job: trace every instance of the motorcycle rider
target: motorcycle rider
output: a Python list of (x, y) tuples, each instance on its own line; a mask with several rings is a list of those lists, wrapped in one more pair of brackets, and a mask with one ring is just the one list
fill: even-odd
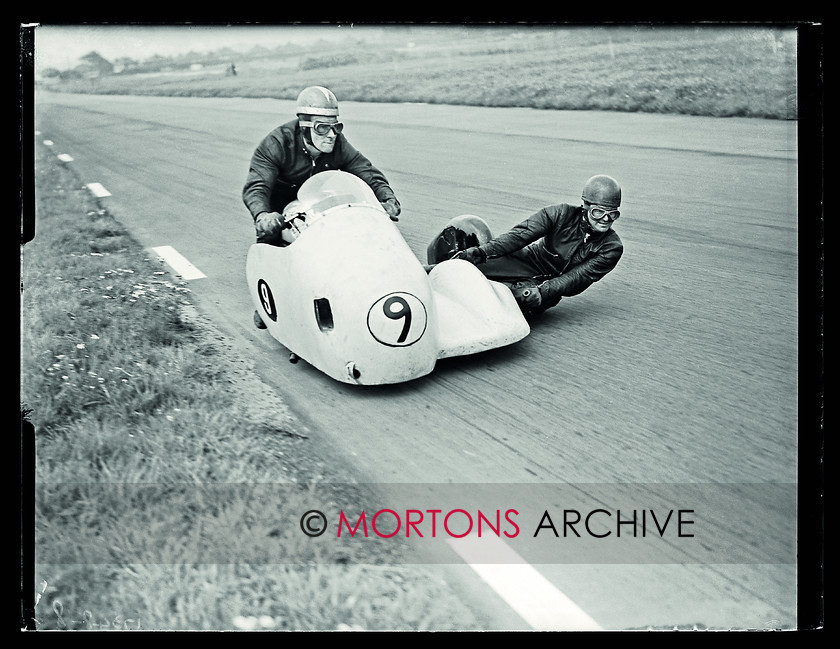
[(281, 215), (288, 204), (296, 199), (299, 186), (310, 176), (325, 170), (342, 170), (358, 176), (369, 185), (392, 220), (396, 222), (401, 211), (400, 204), (383, 173), (378, 169), (345, 138), (342, 124), (339, 120), (338, 100), (331, 91), (321, 86), (310, 86), (301, 91), (297, 99), (297, 117), (271, 131), (258, 145), (251, 158), (249, 170), (242, 194), (243, 201), (254, 219), (258, 242), (280, 245), (288, 243), (282, 236), (285, 226)]
[(613, 223), (620, 217), (621, 187), (615, 179), (607, 175), (596, 175), (587, 180), (582, 191), (582, 205), (558, 204), (545, 207), (506, 232), (480, 245), (468, 248), (454, 255), (476, 265), (486, 277), (508, 285), (525, 315), (534, 315), (556, 305), (564, 297), (578, 295), (615, 268), (623, 252), (623, 245), (619, 236), (613, 229)]
[[(355, 174), (369, 185), (391, 219), (396, 222), (401, 211), (400, 204), (383, 173), (350, 143), (343, 134), (343, 125), (338, 119), (339, 114), (338, 101), (329, 89), (319, 86), (310, 86), (301, 91), (297, 99), (297, 118), (273, 129), (259, 144), (252, 155), (248, 173), (242, 193), (243, 202), (253, 217), (257, 242), (281, 246), (286, 245), (295, 239), (282, 215), (287, 205), (297, 199), (297, 192), (301, 184), (312, 175), (328, 170), (339, 170)], [(254, 323), (258, 328), (265, 329), (266, 325), (255, 310)]]

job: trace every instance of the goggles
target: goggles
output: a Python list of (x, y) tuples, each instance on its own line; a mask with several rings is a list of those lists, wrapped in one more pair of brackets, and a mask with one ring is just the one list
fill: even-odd
[(601, 206), (593, 205), (588, 208), (589, 215), (596, 221), (603, 221), (606, 217), (611, 223), (618, 219), (620, 215), (620, 211), (617, 209), (609, 209)]
[(339, 122), (332, 123), (320, 122), (302, 122), (301, 125), (311, 127), (315, 134), (322, 137), (329, 134), (331, 130), (335, 132), (336, 135), (340, 134), (343, 130), (343, 123)]

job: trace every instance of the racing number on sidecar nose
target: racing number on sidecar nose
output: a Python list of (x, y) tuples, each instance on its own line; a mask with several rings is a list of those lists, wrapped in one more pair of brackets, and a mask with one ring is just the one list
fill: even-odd
[(387, 295), (375, 302), (369, 311), (367, 320), (370, 332), (377, 341), (388, 346), (408, 346), (418, 341), (425, 332), (427, 324), (427, 315), (425, 306), (421, 300), (412, 294), (399, 292)]
[(267, 316), (273, 321), (277, 321), (277, 312), (273, 295), (266, 281), (261, 279), (260, 278), (257, 288), (260, 301)]

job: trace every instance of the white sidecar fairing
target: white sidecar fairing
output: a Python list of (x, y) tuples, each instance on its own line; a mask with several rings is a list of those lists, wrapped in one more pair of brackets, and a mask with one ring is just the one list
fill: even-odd
[(399, 383), (431, 373), (438, 359), (475, 353), (511, 344), (527, 336), (530, 329), (507, 286), (487, 280), (471, 263), (457, 259), (440, 263), (428, 274), (363, 180), (341, 171), (326, 171), (311, 177), (300, 189), (295, 211), (304, 212), (306, 224), (295, 241), (284, 248), (258, 243), (251, 246), (246, 263), (246, 275), (251, 297), (270, 334), (291, 352), (339, 382), (369, 385)]

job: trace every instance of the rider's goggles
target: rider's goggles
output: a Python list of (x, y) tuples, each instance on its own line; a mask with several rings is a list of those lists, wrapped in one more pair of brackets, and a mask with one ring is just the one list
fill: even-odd
[(592, 218), (597, 221), (601, 221), (606, 218), (611, 222), (613, 222), (619, 218), (621, 212), (617, 209), (610, 209), (600, 206), (594, 205), (589, 207), (589, 213)]
[(308, 122), (301, 125), (311, 127), (316, 134), (323, 137), (329, 134), (331, 130), (337, 135), (342, 132), (344, 125), (340, 122), (331, 123), (319, 122)]

